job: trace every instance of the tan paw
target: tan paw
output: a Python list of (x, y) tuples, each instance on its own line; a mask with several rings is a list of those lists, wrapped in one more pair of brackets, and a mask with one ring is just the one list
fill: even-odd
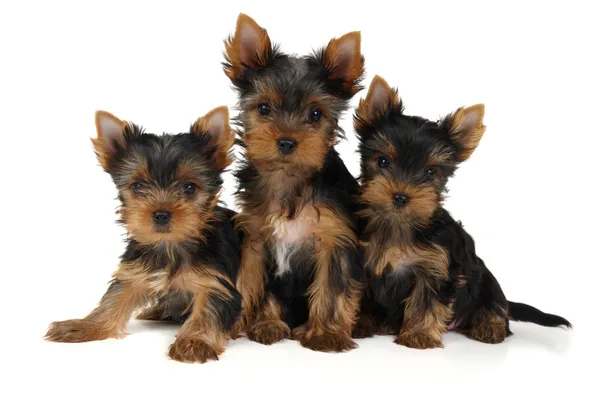
[(424, 332), (418, 332), (414, 333), (402, 333), (395, 339), (395, 343), (406, 346), (410, 348), (422, 349), (439, 348), (443, 348), (443, 344), (441, 338), (436, 337), (431, 335)]
[(292, 339), (295, 340), (299, 341), (304, 339), (307, 331), (307, 325), (306, 323), (297, 327), (292, 330)]
[(357, 345), (350, 337), (340, 334), (325, 333), (321, 334), (312, 334), (310, 338), (305, 336), (301, 341), (301, 345), (312, 350), (324, 352), (342, 352), (351, 350), (357, 347)]
[(290, 337), (291, 332), (289, 327), (282, 321), (262, 321), (252, 326), (246, 333), (248, 338), (253, 341), (266, 345), (270, 345), (278, 342)]
[(112, 337), (121, 337), (114, 333), (102, 328), (97, 323), (82, 319), (76, 319), (66, 321), (54, 322), (50, 325), (45, 338), (46, 340), (58, 342), (68, 342), (72, 343), (102, 340)]
[(177, 361), (188, 363), (204, 363), (210, 360), (218, 360), (218, 355), (216, 350), (200, 339), (186, 338), (177, 338), (173, 344), (169, 348), (169, 357)]
[(492, 344), (497, 344), (503, 342), (507, 336), (506, 325), (502, 323), (480, 323), (482, 324), (474, 325), (473, 327), (469, 332), (469, 334), (472, 338), (485, 343)]

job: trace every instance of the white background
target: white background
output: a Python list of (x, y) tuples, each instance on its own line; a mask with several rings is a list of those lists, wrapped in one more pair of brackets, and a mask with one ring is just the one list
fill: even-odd
[[(32, 396), (307, 396), (494, 396), (529, 393), (543, 396), (597, 389), (598, 319), (598, 224), (597, 203), (599, 127), (598, 12), (585, 3), (545, 1), (530, 3), (502, 1), (496, 7), (479, 1), (425, 2), (344, 2), (306, 1), (285, 2), (249, 1), (137, 3), (102, 1), (94, 2), (2, 2), (0, 8), (0, 84), (2, 284), (1, 372), (0, 393), (3, 397)], [(116, 193), (109, 177), (97, 164), (88, 138), (94, 135), (93, 112), (100, 108), (145, 126), (149, 132), (184, 132), (195, 119), (217, 105), (235, 105), (235, 96), (221, 68), (223, 39), (233, 31), (238, 11), (252, 15), (286, 51), (304, 54), (347, 32), (361, 29), (367, 72), (366, 84), (378, 73), (399, 89), (408, 113), (435, 119), (461, 106), (485, 102), (487, 131), (475, 155), (455, 174), (447, 207), (476, 239), (478, 252), (495, 274), (509, 299), (526, 302), (568, 318), (576, 327), (570, 331), (512, 323), (513, 336), (500, 346), (485, 345), (451, 333), (444, 337), (446, 348), (424, 352), (396, 346), (390, 336), (359, 341), (360, 348), (345, 354), (312, 353), (291, 340), (268, 348), (244, 339), (232, 342), (219, 362), (190, 366), (169, 360), (165, 353), (176, 332), (176, 326), (132, 322), (126, 339), (80, 344), (47, 343), (41, 339), (49, 322), (85, 316), (99, 300), (123, 249), (123, 229), (115, 224)], [(356, 176), (359, 164), (349, 113), (341, 123), (349, 134), (338, 150)], [(232, 207), (233, 177), (227, 173), (224, 201)]]

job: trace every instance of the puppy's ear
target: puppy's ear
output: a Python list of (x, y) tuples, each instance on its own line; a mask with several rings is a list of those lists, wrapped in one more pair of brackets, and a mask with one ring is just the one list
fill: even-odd
[(447, 116), (442, 122), (442, 127), (446, 128), (452, 140), (458, 148), (458, 159), (461, 161), (467, 160), (477, 147), (487, 127), (483, 123), (485, 108), (483, 104), (478, 104), (465, 108), (460, 108), (452, 114)]
[(229, 118), (229, 112), (227, 106), (222, 106), (214, 109), (198, 119), (192, 127), (192, 132), (199, 136), (203, 136), (207, 135), (209, 138), (209, 145), (214, 146), (213, 158), (219, 171), (222, 171), (232, 163), (231, 149), (234, 143), (235, 133), (230, 127)]
[(358, 30), (346, 34), (338, 38), (332, 39), (322, 53), (320, 61), (326, 71), (327, 77), (333, 87), (346, 98), (350, 98), (364, 87), (360, 85), (364, 72), (364, 58), (361, 52), (361, 34)]
[(354, 116), (354, 126), (357, 132), (360, 134), (375, 122), (386, 114), (389, 110), (397, 110), (402, 113), (402, 102), (398, 94), (397, 89), (391, 88), (387, 82), (381, 77), (377, 75), (373, 78), (366, 97), (360, 100), (358, 107)]
[(125, 136), (128, 124), (128, 123), (119, 119), (110, 113), (103, 111), (97, 111), (95, 115), (95, 121), (97, 133), (97, 137), (91, 139), (92, 143), (100, 164), (105, 170), (108, 170), (110, 164), (110, 160), (112, 156), (117, 150), (119, 146), (123, 146), (125, 143)]
[(270, 39), (265, 29), (260, 26), (250, 17), (240, 12), (237, 21), (234, 35), (225, 40), (225, 55), (226, 61), (224, 65), (225, 74), (235, 83), (244, 80), (244, 75), (247, 69), (260, 69), (266, 67), (270, 61), (273, 51)]

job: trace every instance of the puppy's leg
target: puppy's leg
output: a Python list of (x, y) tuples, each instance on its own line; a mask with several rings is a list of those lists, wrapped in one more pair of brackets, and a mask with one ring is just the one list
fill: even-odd
[(256, 315), (252, 324), (247, 331), (247, 337), (251, 340), (266, 345), (270, 345), (290, 337), (291, 333), (290, 329), (286, 323), (281, 320), (281, 303), (270, 293), (266, 293), (262, 304)]
[(357, 321), (352, 330), (352, 338), (367, 338), (381, 332), (384, 327), (383, 319), (386, 315), (371, 296), (368, 291), (364, 291), (360, 306), (360, 310)]
[(431, 289), (431, 281), (427, 281), (424, 276), (417, 276), (414, 283), (413, 291), (405, 303), (404, 320), (400, 333), (396, 339), (395, 343), (418, 349), (439, 348), (443, 347), (442, 338), (442, 333), (447, 332), (447, 322), (451, 319), (453, 312), (450, 306), (445, 305), (439, 301), (436, 295)]
[(352, 330), (352, 338), (367, 338), (372, 337), (376, 334), (379, 329), (374, 318), (366, 313), (361, 313), (358, 318)]
[(486, 269), (482, 279), (482, 285), (480, 290), (479, 305), (472, 317), (471, 325), (466, 331), (470, 337), (484, 343), (495, 344), (503, 342), (505, 338), (509, 335), (508, 304), (499, 284), (490, 271)]
[(231, 333), (234, 338), (252, 325), (257, 312), (263, 301), (265, 285), (264, 242), (256, 235), (252, 235), (247, 232), (242, 245), (241, 256), (241, 261), (236, 283), (236, 287), (242, 298), (242, 314)]
[(113, 280), (97, 308), (84, 318), (51, 323), (45, 338), (48, 340), (60, 342), (82, 342), (112, 338), (119, 338), (124, 336), (124, 328), (134, 310), (146, 300), (145, 292), (131, 283), (118, 280)]
[(169, 350), (169, 356), (174, 360), (191, 363), (196, 362), (203, 363), (209, 360), (218, 360), (218, 355), (223, 353), (232, 328), (237, 321), (241, 313), (242, 299), (238, 292), (226, 278), (216, 277), (217, 278), (206, 277), (190, 281), (200, 287), (194, 296), (190, 315), (182, 326)]
[(348, 253), (355, 249), (337, 248), (322, 244), (317, 249), (318, 257), (313, 281), (309, 289), (309, 317), (306, 325), (297, 329), (295, 333), (295, 338), (299, 339), (303, 346), (316, 351), (335, 352), (347, 351), (357, 347), (356, 343), (351, 338), (352, 329), (355, 323), (359, 309), (360, 293), (360, 283), (352, 277), (350, 259)]

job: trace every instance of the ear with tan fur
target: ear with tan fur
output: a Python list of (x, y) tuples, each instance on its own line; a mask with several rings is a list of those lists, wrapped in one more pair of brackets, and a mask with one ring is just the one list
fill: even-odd
[(460, 108), (452, 114), (445, 118), (441, 125), (447, 128), (453, 142), (458, 146), (459, 150), (458, 158), (461, 161), (467, 160), (477, 147), (487, 127), (483, 123), (485, 108), (484, 104), (478, 104), (465, 108)]
[(234, 35), (225, 40), (225, 52), (226, 62), (224, 66), (225, 73), (234, 83), (244, 79), (244, 72), (248, 69), (259, 69), (267, 66), (271, 58), (273, 50), (270, 39), (265, 29), (261, 27), (250, 17), (240, 12), (237, 21)]
[(117, 145), (123, 145), (125, 141), (125, 131), (127, 126), (127, 122), (121, 120), (110, 113), (103, 111), (97, 111), (95, 115), (95, 121), (97, 132), (97, 137), (91, 139), (92, 143), (100, 164), (106, 171), (109, 167), (110, 159), (117, 149)]
[(392, 109), (396, 109), (401, 112), (402, 110), (402, 102), (398, 94), (397, 89), (391, 88), (387, 82), (381, 77), (377, 75), (373, 78), (366, 97), (360, 100), (354, 118), (354, 127), (360, 135), (362, 129), (370, 126), (387, 112)]
[(361, 34), (358, 30), (346, 34), (336, 39), (332, 39), (324, 50), (321, 57), (321, 62), (328, 74), (328, 78), (333, 81), (337, 81), (341, 86), (341, 90), (346, 96), (351, 97), (362, 89), (361, 82), (364, 72), (364, 58), (361, 52)]
[(209, 135), (210, 139), (209, 144), (216, 148), (213, 156), (215, 160), (218, 170), (222, 171), (232, 163), (232, 156), (230, 152), (234, 142), (235, 136), (234, 130), (231, 129), (229, 122), (229, 112), (227, 106), (222, 106), (214, 109), (198, 119), (193, 125), (192, 130), (196, 135)]

